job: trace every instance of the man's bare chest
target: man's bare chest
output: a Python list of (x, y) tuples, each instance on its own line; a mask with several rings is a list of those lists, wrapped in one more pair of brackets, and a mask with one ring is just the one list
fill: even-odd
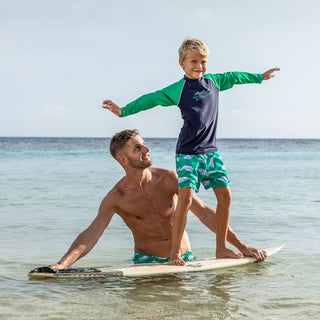
[(166, 218), (172, 214), (173, 206), (173, 198), (167, 195), (160, 192), (155, 192), (152, 190), (148, 191), (143, 191), (127, 192), (119, 204), (119, 215), (123, 214), (129, 217), (134, 217), (140, 219), (151, 219), (155, 217), (161, 217)]

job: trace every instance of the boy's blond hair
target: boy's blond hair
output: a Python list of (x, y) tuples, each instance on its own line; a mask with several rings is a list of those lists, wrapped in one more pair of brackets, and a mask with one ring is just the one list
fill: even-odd
[(204, 56), (204, 57), (208, 57), (209, 55), (209, 50), (205, 43), (202, 40), (193, 38), (186, 38), (182, 43), (178, 51), (180, 60), (183, 61), (188, 53), (192, 51), (200, 54)]

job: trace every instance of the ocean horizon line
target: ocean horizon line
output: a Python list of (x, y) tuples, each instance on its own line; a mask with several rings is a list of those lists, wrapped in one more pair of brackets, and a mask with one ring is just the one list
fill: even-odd
[[(103, 137), (101, 136), (47, 136), (0, 136), (0, 139), (6, 138), (7, 139), (109, 139), (112, 137), (110, 136)], [(220, 137), (216, 139), (219, 140), (320, 140), (320, 138), (315, 138), (309, 137), (311, 138), (302, 137), (304, 138), (298, 137)], [(177, 140), (177, 137), (151, 137), (145, 136), (142, 138), (147, 139), (158, 139)]]

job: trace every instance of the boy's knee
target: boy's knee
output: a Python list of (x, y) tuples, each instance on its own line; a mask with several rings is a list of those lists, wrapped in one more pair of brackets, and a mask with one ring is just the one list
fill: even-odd
[(219, 190), (216, 189), (215, 191), (217, 199), (218, 202), (222, 204), (229, 205), (231, 204), (232, 198), (232, 194), (230, 188), (222, 188)]
[(229, 201), (231, 203), (232, 198), (232, 194), (229, 188), (228, 188), (225, 196), (227, 201)]

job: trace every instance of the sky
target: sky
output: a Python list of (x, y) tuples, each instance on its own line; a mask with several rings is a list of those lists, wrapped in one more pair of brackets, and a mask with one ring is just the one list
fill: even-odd
[(178, 63), (178, 49), (183, 39), (189, 36), (202, 39), (210, 49), (207, 72), (220, 73), (231, 71), (262, 73), (272, 67), (280, 67), (281, 71), (272, 79), (263, 83), (237, 86), (220, 94), (218, 138), (320, 138), (320, 92), (319, 88), (320, 54), (320, 0), (277, 0), (259, 1), (253, 0), (203, 1), (143, 0), (0, 0), (0, 136), (91, 137), (110, 137), (116, 132), (128, 128), (137, 128), (143, 137), (178, 137), (182, 122), (178, 107), (159, 107), (124, 118), (119, 118), (101, 107), (103, 99), (111, 99), (121, 107), (144, 94), (161, 89), (181, 79), (184, 74)]

